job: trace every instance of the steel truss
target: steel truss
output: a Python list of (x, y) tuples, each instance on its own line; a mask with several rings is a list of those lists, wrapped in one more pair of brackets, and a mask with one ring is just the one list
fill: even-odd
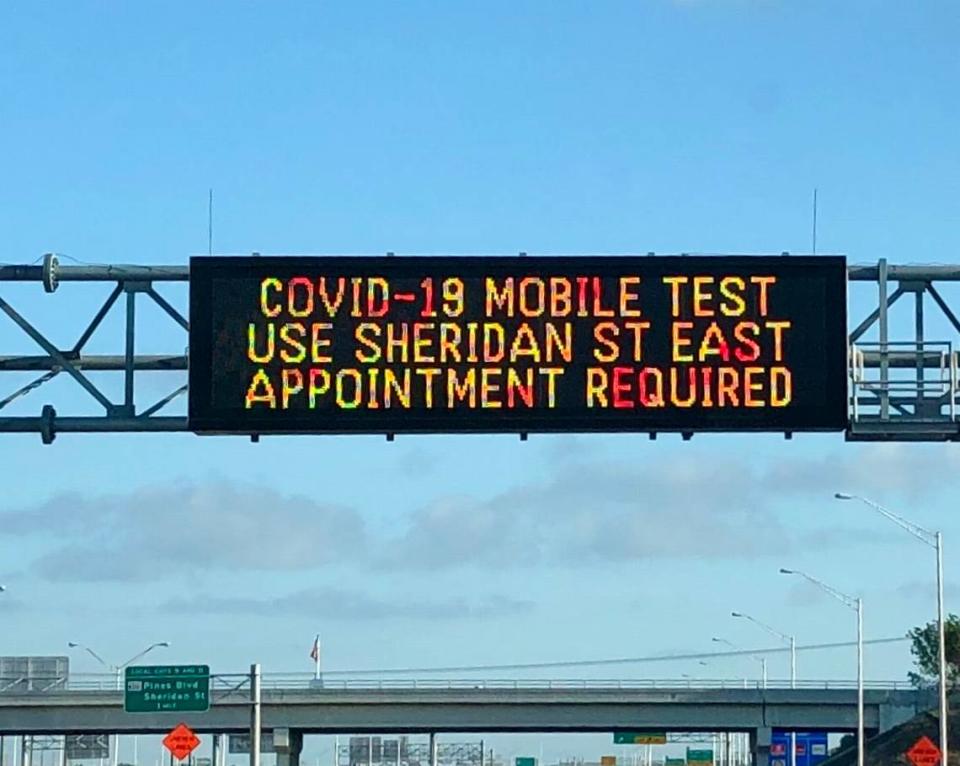
[[(106, 283), (114, 287), (70, 348), (59, 348), (0, 294), (0, 309), (43, 352), (32, 355), (0, 355), (0, 372), (35, 372), (38, 376), (0, 400), (0, 411), (64, 373), (91, 397), (103, 414), (60, 415), (52, 404), (43, 404), (39, 416), (0, 416), (0, 433), (39, 433), (44, 444), (51, 444), (58, 433), (187, 432), (187, 417), (159, 414), (171, 403), (187, 394), (186, 381), (160, 399), (141, 408), (136, 401), (136, 375), (138, 371), (187, 372), (186, 335), (180, 350), (164, 355), (136, 354), (138, 294), (160, 307), (180, 331), (189, 332), (189, 321), (156, 290), (157, 283), (189, 283), (189, 266), (85, 265), (61, 265), (56, 255), (46, 254), (41, 265), (0, 265), (0, 283), (32, 282), (41, 284), (46, 293), (54, 293), (63, 282)], [(849, 441), (960, 441), (960, 413), (958, 391), (960, 372), (960, 321), (941, 292), (942, 283), (960, 282), (960, 266), (896, 266), (881, 259), (876, 265), (848, 267), (849, 283), (870, 282), (877, 284), (877, 307), (850, 331), (849, 380), (850, 423), (845, 435)], [(126, 316), (123, 353), (106, 355), (85, 353), (86, 344), (121, 298)], [(113, 372), (123, 375), (123, 400), (113, 402), (85, 372)], [(950, 329), (948, 338), (932, 340), (925, 334), (925, 305), (935, 305)], [(897, 334), (891, 333), (890, 307), (913, 295), (912, 330), (897, 324)], [(866, 334), (876, 330), (876, 340), (865, 340)]]

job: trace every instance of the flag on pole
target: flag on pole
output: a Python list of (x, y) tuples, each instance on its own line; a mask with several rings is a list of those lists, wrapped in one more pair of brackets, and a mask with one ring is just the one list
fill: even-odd
[(320, 652), (320, 636), (321, 635), (317, 634), (314, 642), (310, 652), (310, 656), (315, 662), (319, 662)]

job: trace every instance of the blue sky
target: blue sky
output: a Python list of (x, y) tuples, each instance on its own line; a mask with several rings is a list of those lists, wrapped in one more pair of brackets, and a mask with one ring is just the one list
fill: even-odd
[[(819, 189), (818, 251), (845, 253), (854, 262), (951, 263), (960, 249), (957, 6), (952, 3), (648, 0), (631, 2), (336, 3), (9, 3), (0, 8), (0, 261), (21, 264), (53, 250), (82, 262), (180, 263), (207, 248), (207, 190), (215, 189), (214, 250), (221, 253), (805, 252), (810, 249), (812, 189)], [(866, 599), (867, 637), (895, 636), (933, 615), (932, 554), (860, 509), (829, 499), (837, 488), (862, 492), (946, 534), (948, 585), (958, 582), (951, 540), (958, 539), (953, 480), (960, 458), (955, 446), (846, 445), (840, 436), (717, 436), (651, 441), (638, 437), (410, 437), (389, 444), (377, 437), (234, 439), (146, 436), (63, 436), (50, 448), (31, 435), (1, 439), (3, 653), (60, 653), (75, 639), (120, 662), (155, 639), (173, 642), (163, 658), (235, 670), (259, 660), (266, 670), (307, 670), (313, 633), (323, 631), (326, 667), (333, 669), (526, 662), (708, 650), (715, 633), (749, 646), (768, 645), (765, 636), (727, 616), (731, 608), (749, 611), (807, 643), (853, 639), (853, 615), (775, 574), (781, 564), (802, 568)], [(50, 297), (34, 285), (5, 287), (3, 295), (66, 345), (103, 293), (72, 284)], [(181, 350), (187, 340), (156, 313), (143, 326), (141, 352)], [(903, 679), (910, 659), (903, 645), (868, 653), (868, 678)], [(851, 676), (851, 651), (802, 657), (801, 676)], [(13, 411), (36, 415), (43, 403), (87, 407), (64, 381), (26, 399)], [(705, 673), (703, 668), (665, 665), (603, 670), (640, 677)], [(755, 671), (750, 661), (718, 661), (708, 675), (734, 678)], [(119, 324), (112, 320), (94, 342), (95, 351), (120, 348)], [(0, 325), (4, 354), (31, 350), (9, 325)], [(857, 288), (850, 303), (856, 318), (871, 309), (869, 290)], [(771, 660), (771, 677), (787, 675), (783, 658)], [(145, 378), (146, 391), (160, 395), (168, 384)], [(171, 300), (183, 307), (186, 292), (168, 289)], [(77, 670), (97, 669), (76, 655)]]

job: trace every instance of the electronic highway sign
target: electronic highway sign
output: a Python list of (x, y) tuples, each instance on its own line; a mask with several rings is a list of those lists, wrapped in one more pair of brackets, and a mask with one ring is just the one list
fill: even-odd
[(189, 424), (198, 433), (345, 433), (815, 431), (843, 430), (847, 423), (846, 264), (841, 256), (766, 256), (330, 257), (196, 257), (190, 263)]

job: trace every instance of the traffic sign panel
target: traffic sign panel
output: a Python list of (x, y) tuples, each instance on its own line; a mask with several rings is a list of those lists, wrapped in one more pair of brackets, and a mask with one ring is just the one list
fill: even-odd
[(621, 731), (615, 731), (614, 736), (614, 744), (665, 744), (667, 741), (666, 733), (661, 731), (657, 732)]
[(200, 744), (200, 740), (192, 730), (182, 722), (172, 730), (162, 741), (163, 745), (170, 751), (173, 756), (179, 760), (183, 760)]
[(210, 707), (209, 683), (210, 673), (208, 665), (187, 665), (183, 666), (132, 666), (125, 669), (124, 711), (136, 713), (173, 711), (205, 712)]
[(922, 736), (917, 741), (905, 754), (914, 766), (935, 766), (939, 763), (941, 756), (941, 752), (934, 742), (928, 736)]

